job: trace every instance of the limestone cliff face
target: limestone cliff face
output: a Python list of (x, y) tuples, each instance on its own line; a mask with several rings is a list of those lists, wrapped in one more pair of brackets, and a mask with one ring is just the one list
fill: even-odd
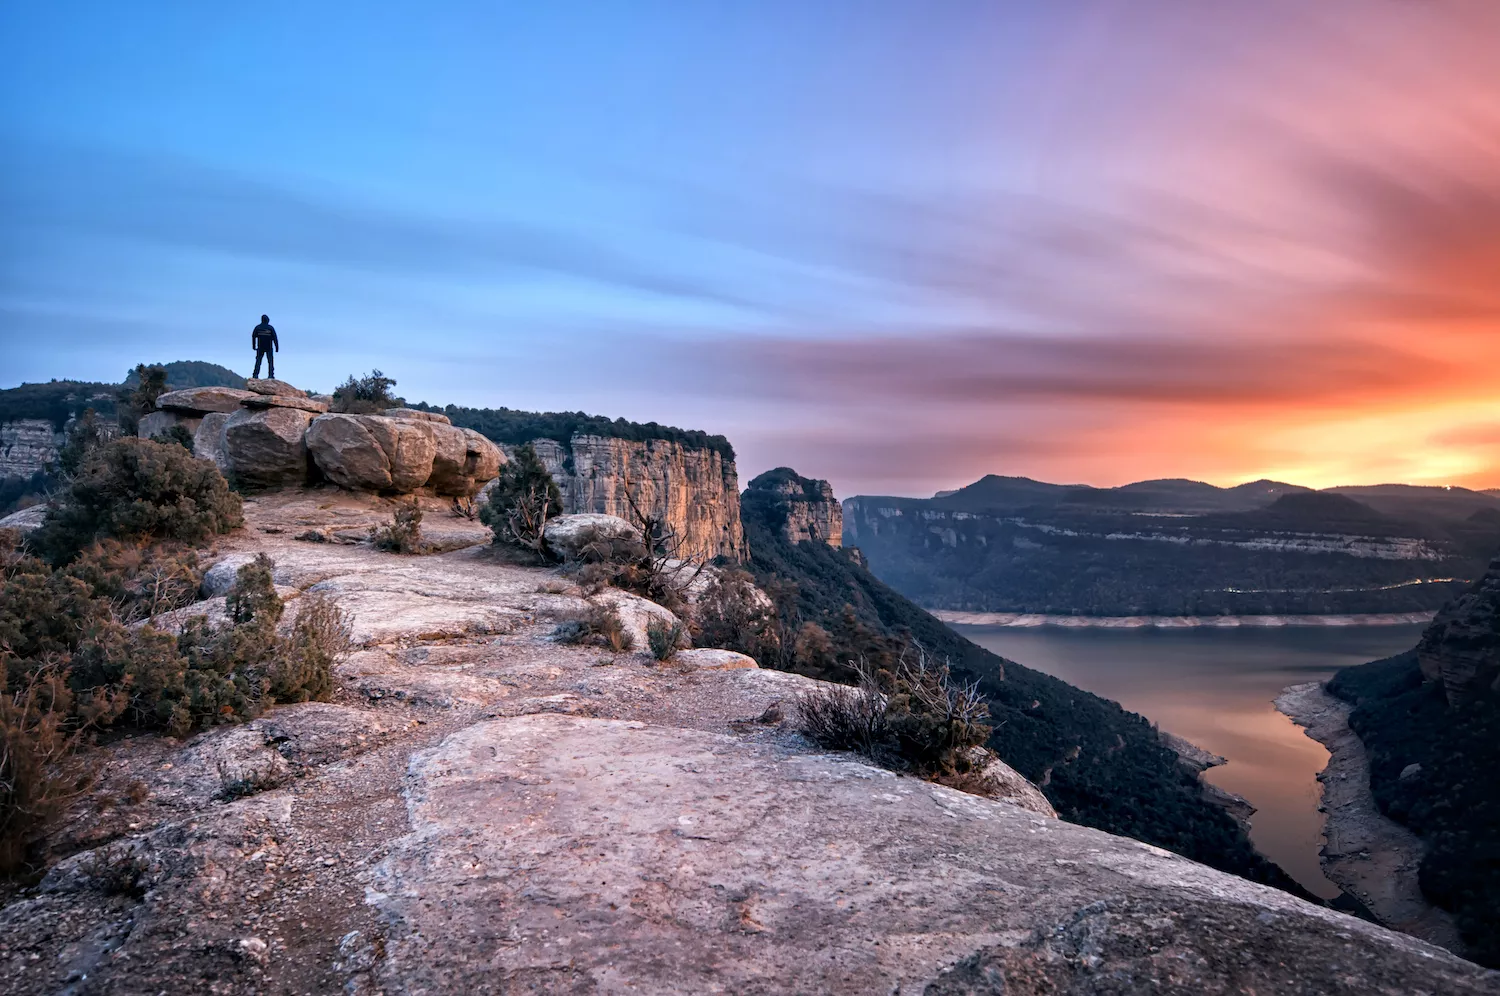
[(749, 485), (749, 491), (755, 493), (758, 500), (773, 502), (785, 516), (781, 528), (784, 537), (793, 544), (806, 540), (825, 543), (836, 548), (842, 547), (843, 512), (828, 481), (804, 478), (788, 467), (768, 471), (755, 478)]
[(45, 469), (46, 465), (56, 460), (59, 448), (63, 441), (63, 434), (56, 431), (50, 421), (43, 419), (23, 419), (0, 424), (0, 478), (11, 477), (27, 478)]
[(604, 513), (631, 520), (630, 495), (644, 511), (665, 509), (669, 525), (676, 530), (683, 556), (745, 558), (746, 550), (740, 515), (738, 480), (734, 462), (715, 450), (691, 448), (667, 439), (639, 441), (580, 434), (572, 437), (568, 446), (551, 439), (536, 439), (532, 444), (561, 489), (565, 513)]
[(1491, 562), (1487, 571), (1469, 590), (1446, 605), (1424, 633), (1417, 649), (1419, 663), (1424, 679), (1441, 682), (1450, 704), (1456, 705), (1465, 700), (1471, 691), (1490, 683), (1500, 689), (1500, 557)]

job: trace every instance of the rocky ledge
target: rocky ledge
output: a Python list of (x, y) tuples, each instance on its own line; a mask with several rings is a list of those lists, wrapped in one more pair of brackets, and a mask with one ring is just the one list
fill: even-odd
[[(103, 777), (58, 826), (49, 844), (62, 858), (37, 886), (10, 895), (0, 914), (0, 989), (8, 993), (681, 993), (1160, 993), (1413, 994), (1500, 993), (1500, 978), (1438, 948), (1142, 844), (816, 750), (785, 720), (812, 680), (698, 653), (657, 665), (648, 655), (553, 643), (554, 625), (588, 608), (591, 599), (558, 570), (512, 566), (483, 544), (484, 530), (428, 501), (428, 524), (471, 546), (420, 558), (292, 537), (337, 534), (389, 516), (391, 502), (327, 488), (269, 493), (246, 504), (247, 528), (216, 552), (229, 563), (266, 551), (292, 612), (302, 592), (330, 592), (351, 612), (359, 649), (338, 667), (335, 701), (279, 707), (252, 723), (208, 732), (186, 742), (139, 736), (102, 747)], [(622, 591), (593, 595), (645, 615), (666, 611)]]

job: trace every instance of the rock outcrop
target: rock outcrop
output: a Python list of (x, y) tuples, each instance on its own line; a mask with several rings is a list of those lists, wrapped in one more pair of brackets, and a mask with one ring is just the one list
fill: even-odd
[(246, 389), (252, 393), (268, 396), (286, 396), (302, 398), (309, 398), (308, 393), (282, 380), (269, 378), (260, 379), (252, 378), (246, 380)]
[(56, 430), (51, 422), (45, 419), (23, 419), (0, 424), (0, 477), (28, 478), (46, 469), (47, 465), (56, 461), (59, 449), (64, 440), (64, 435)]
[(1482, 577), (1467, 591), (1446, 605), (1425, 631), (1417, 648), (1419, 666), (1425, 680), (1441, 683), (1450, 704), (1455, 706), (1465, 701), (1473, 690), (1487, 687), (1500, 691), (1500, 558), (1496, 558)]
[(313, 418), (312, 414), (298, 409), (276, 407), (259, 410), (242, 409), (228, 416), (223, 426), (224, 451), (227, 458), (229, 477), (238, 485), (256, 489), (300, 486), (308, 480), (309, 454), (304, 437)]
[(410, 493), (426, 486), (439, 495), (465, 496), (475, 494), (483, 484), (496, 476), (505, 459), (498, 447), (477, 433), (429, 418), (383, 415), (326, 414), (314, 419), (307, 433), (307, 444), (318, 469), (329, 479), (347, 489)]
[(641, 530), (620, 517), (598, 513), (580, 513), (560, 516), (549, 521), (544, 528), (544, 540), (548, 549), (561, 560), (574, 561), (585, 558), (589, 547), (628, 545), (641, 545), (643, 541)]
[[(186, 742), (143, 735), (100, 745), (100, 783), (73, 804), (44, 844), (62, 857), (39, 884), (8, 890), (0, 907), (0, 992), (34, 994), (583, 992), (1220, 994), (1496, 994), (1500, 977), (1424, 943), (1148, 846), (817, 750), (797, 734), (778, 707), (819, 686), (809, 678), (756, 668), (712, 669), (689, 658), (680, 665), (551, 641), (553, 627), (592, 604), (560, 571), (501, 563), (483, 545), (487, 530), (465, 519), (446, 522), (476, 545), (424, 558), (291, 539), (297, 529), (357, 528), (388, 516), (391, 502), (371, 495), (290, 489), (250, 498), (245, 532), (224, 539), (225, 569), (260, 551), (271, 554), (290, 612), (304, 594), (329, 593), (350, 613), (357, 650), (336, 667), (337, 702), (279, 706), (246, 726), (214, 728)], [(638, 614), (664, 611), (622, 591), (607, 596)]]
[(778, 518), (784, 520), (781, 529), (784, 539), (794, 544), (805, 540), (822, 543), (838, 548), (842, 546), (843, 522), (842, 509), (827, 481), (801, 477), (792, 468), (781, 467), (761, 474), (751, 481), (747, 490), (778, 506)]
[(676, 532), (682, 557), (745, 559), (746, 549), (740, 516), (738, 479), (734, 461), (716, 450), (692, 448), (671, 440), (630, 440), (590, 435), (574, 435), (567, 446), (550, 439), (537, 439), (531, 443), (559, 486), (566, 513), (602, 513), (632, 520), (631, 497), (647, 512), (665, 512), (667, 524)]
[(200, 416), (212, 412), (231, 413), (238, 410), (243, 402), (259, 395), (255, 392), (227, 387), (214, 386), (182, 389), (159, 395), (156, 402), (158, 408), (164, 411), (175, 411)]

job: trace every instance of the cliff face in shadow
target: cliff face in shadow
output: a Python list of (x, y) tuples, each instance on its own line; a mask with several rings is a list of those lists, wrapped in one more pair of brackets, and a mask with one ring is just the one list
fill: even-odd
[(1424, 680), (1441, 684), (1450, 705), (1456, 707), (1480, 695), (1500, 691), (1500, 558), (1496, 558), (1482, 577), (1469, 589), (1442, 609), (1424, 634), (1417, 648), (1418, 663)]

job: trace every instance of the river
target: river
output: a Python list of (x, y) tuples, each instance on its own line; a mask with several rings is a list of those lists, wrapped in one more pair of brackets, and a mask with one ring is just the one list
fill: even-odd
[(953, 625), (954, 630), (991, 651), (1115, 701), (1228, 761), (1203, 775), (1215, 785), (1246, 798), (1257, 810), (1251, 820), (1251, 838), (1257, 849), (1318, 896), (1331, 899), (1340, 891), (1322, 875), (1318, 860), (1324, 817), (1317, 810), (1320, 794), (1316, 776), (1326, 764), (1329, 753), (1273, 708), (1273, 700), (1288, 684), (1327, 679), (1336, 669), (1396, 654), (1414, 646), (1423, 628), (1422, 624), (1382, 626), (1197, 629), (1068, 629)]

